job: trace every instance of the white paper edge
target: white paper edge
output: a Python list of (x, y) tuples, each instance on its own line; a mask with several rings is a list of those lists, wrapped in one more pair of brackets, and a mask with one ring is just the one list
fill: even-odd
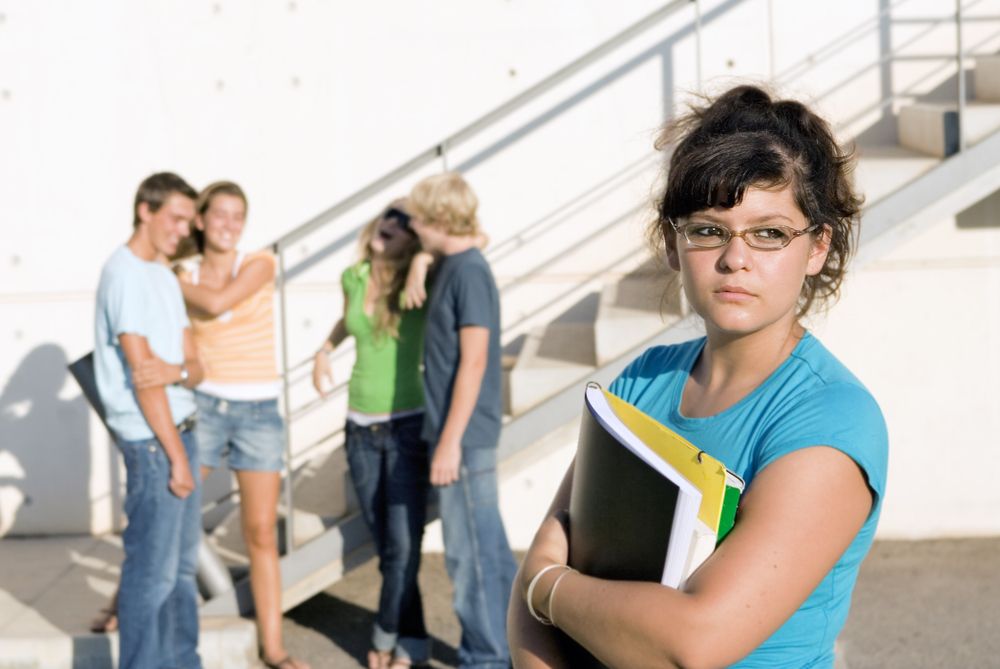
[(625, 446), (668, 479), (677, 485), (679, 489), (678, 500), (672, 523), (671, 538), (668, 547), (661, 583), (677, 589), (685, 576), (684, 572), (694, 531), (694, 525), (701, 505), (702, 495), (699, 489), (667, 463), (632, 433), (616, 414), (599, 387), (587, 387), (586, 392), (587, 404), (596, 420), (612, 432), (623, 437)]

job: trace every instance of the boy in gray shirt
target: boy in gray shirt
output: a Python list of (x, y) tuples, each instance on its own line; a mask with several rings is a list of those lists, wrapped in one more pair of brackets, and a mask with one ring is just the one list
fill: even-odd
[(506, 638), (507, 604), (516, 567), (499, 511), (496, 469), (496, 450), (501, 426), (500, 309), (498, 291), (489, 266), (477, 247), (481, 238), (476, 214), (478, 200), (468, 184), (455, 172), (425, 178), (411, 191), (410, 202), (414, 212), (411, 225), (425, 249), (440, 258), (427, 306), (424, 346), (425, 417), (422, 437), (431, 446), (431, 482), (438, 490), (447, 566), (454, 588), (454, 608), (462, 627), (459, 657), (461, 668), (507, 668), (511, 664)]

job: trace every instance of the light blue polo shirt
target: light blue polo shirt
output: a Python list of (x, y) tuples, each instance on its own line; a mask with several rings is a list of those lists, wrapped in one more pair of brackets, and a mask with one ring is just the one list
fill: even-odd
[(808, 331), (791, 354), (764, 382), (736, 404), (711, 417), (691, 418), (680, 413), (680, 400), (685, 383), (704, 346), (704, 337), (677, 345), (650, 348), (628, 366), (612, 384), (609, 391), (626, 400), (716, 458), (745, 480), (749, 491), (757, 474), (768, 464), (795, 450), (820, 445), (834, 447), (852, 458), (864, 473), (873, 495), (873, 507), (864, 525), (841, 557), (797, 611), (774, 634), (735, 667), (765, 669), (833, 668), (833, 643), (845, 623), (860, 564), (871, 547), (885, 490), (889, 436), (878, 404), (864, 386)]
[[(153, 353), (169, 364), (182, 364), (184, 360), (183, 333), (189, 322), (178, 280), (165, 265), (140, 259), (126, 246), (121, 246), (113, 253), (103, 267), (97, 292), (95, 320), (95, 371), (98, 390), (107, 413), (107, 422), (119, 439), (127, 440), (149, 439), (154, 436), (139, 407), (131, 381), (131, 373), (118, 340), (120, 334), (135, 334), (146, 338)], [(193, 392), (179, 385), (168, 385), (166, 391), (174, 423), (178, 424), (193, 413), (196, 407)]]

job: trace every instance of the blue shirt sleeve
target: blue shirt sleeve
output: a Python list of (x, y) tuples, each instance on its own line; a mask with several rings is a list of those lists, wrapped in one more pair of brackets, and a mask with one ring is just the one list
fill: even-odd
[(150, 329), (154, 320), (147, 316), (148, 298), (143, 289), (145, 284), (134, 277), (123, 273), (116, 273), (108, 277), (106, 289), (104, 307), (108, 325), (108, 332), (112, 340), (107, 344), (114, 345), (121, 334), (134, 334), (149, 338), (151, 334)]
[(456, 322), (456, 327), (477, 326), (491, 328), (498, 327), (494, 315), (495, 307), (493, 303), (496, 298), (493, 279), (486, 267), (471, 264), (462, 268), (452, 283), (454, 290)]
[(875, 497), (874, 510), (885, 493), (888, 453), (888, 434), (883, 416), (874, 398), (862, 386), (841, 382), (820, 387), (790, 408), (780, 420), (776, 420), (762, 442), (757, 467), (759, 471), (782, 456), (801, 449), (813, 446), (828, 446), (839, 450), (855, 461), (862, 470)]

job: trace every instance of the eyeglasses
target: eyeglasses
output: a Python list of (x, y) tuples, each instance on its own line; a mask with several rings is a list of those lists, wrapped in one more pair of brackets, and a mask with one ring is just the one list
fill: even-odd
[(739, 237), (752, 248), (771, 251), (785, 248), (797, 237), (811, 232), (817, 229), (820, 225), (814, 224), (802, 230), (780, 225), (770, 225), (756, 226), (735, 232), (723, 226), (708, 223), (692, 222), (679, 226), (671, 219), (671, 225), (675, 231), (683, 235), (689, 244), (701, 248), (719, 248), (725, 246), (735, 237)]
[(411, 215), (395, 207), (391, 207), (386, 210), (382, 217), (384, 221), (395, 220), (399, 227), (403, 230), (411, 234), (415, 234), (410, 225), (411, 219)]

